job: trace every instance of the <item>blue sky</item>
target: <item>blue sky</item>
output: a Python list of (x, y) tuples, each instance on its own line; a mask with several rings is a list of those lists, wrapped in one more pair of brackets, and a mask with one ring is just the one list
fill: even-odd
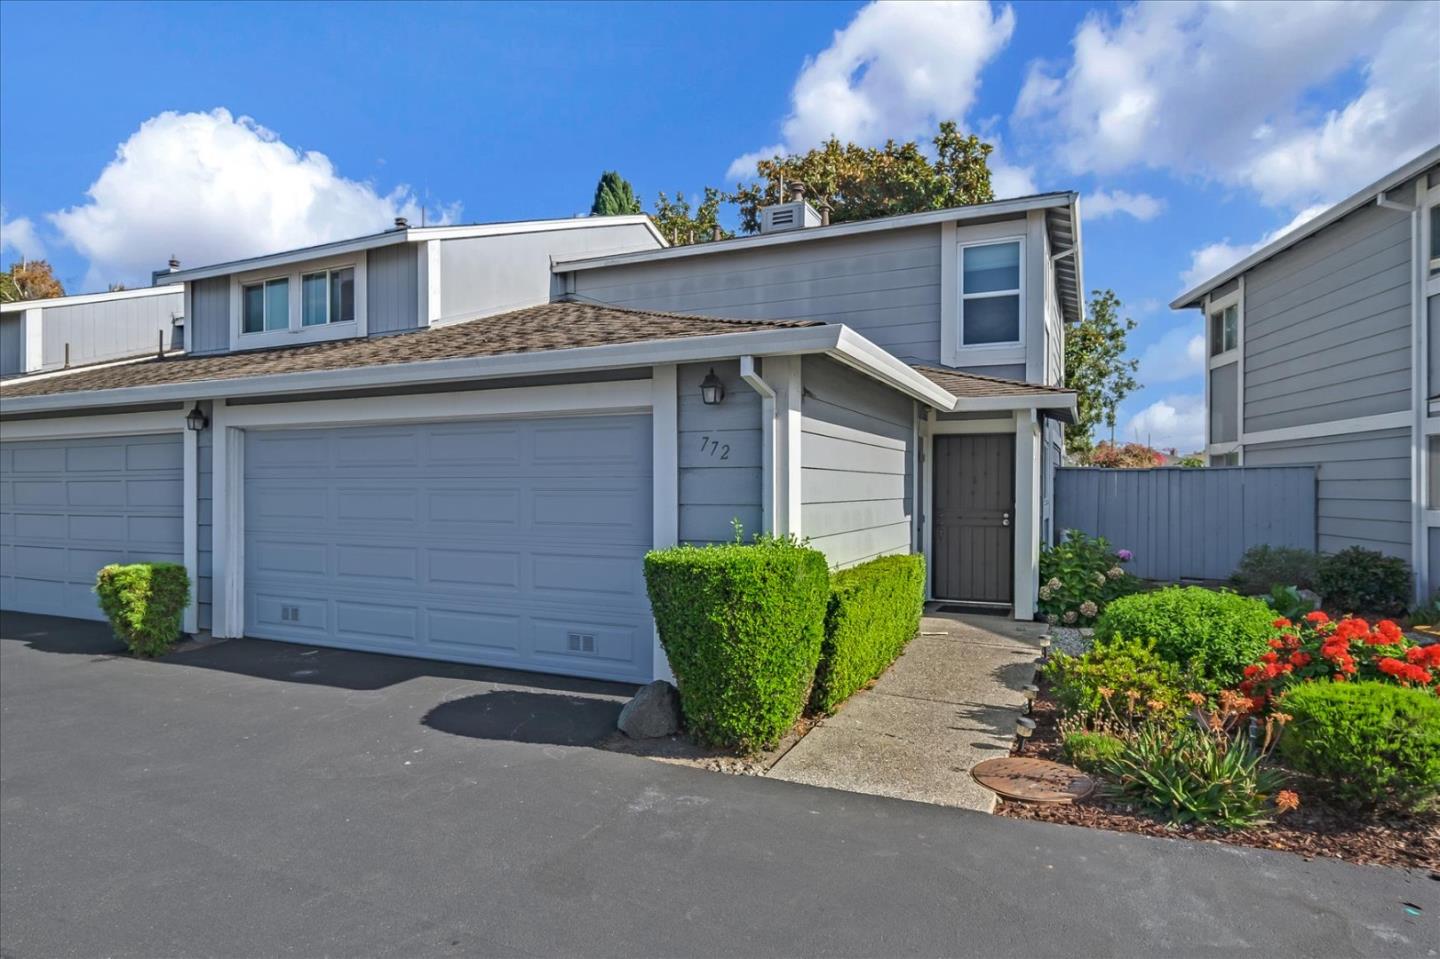
[(1119, 434), (1192, 449), (1201, 439), (1199, 317), (1165, 307), (1187, 281), (1214, 273), (1267, 237), (1367, 183), (1440, 139), (1440, 4), (956, 3), (405, 5), (1, 4), (0, 19), (0, 243), (6, 263), (20, 255), (49, 257), (71, 292), (141, 282), (173, 252), (191, 264), (372, 231), (398, 213), (464, 222), (573, 215), (587, 210), (598, 173), (618, 168), (644, 196), (735, 184), (753, 154), (808, 147), (829, 132), (862, 142), (922, 136), (947, 117), (999, 144), (992, 166), (1001, 195), (1062, 188), (1083, 193), (1086, 286), (1114, 288), (1140, 326), (1131, 337), (1145, 387), (1122, 407)]

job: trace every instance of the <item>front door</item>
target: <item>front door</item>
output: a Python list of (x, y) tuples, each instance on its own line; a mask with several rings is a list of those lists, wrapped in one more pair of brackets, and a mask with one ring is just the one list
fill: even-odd
[(934, 440), (933, 594), (935, 598), (989, 604), (1010, 604), (1013, 600), (1013, 543), (1015, 438), (1011, 433), (937, 436)]

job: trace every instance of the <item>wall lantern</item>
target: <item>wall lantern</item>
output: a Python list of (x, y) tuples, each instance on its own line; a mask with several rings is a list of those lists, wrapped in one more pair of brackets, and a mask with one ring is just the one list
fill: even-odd
[(725, 396), (724, 385), (711, 368), (700, 384), (702, 400), (705, 405), (719, 405)]
[(186, 424), (188, 429), (197, 433), (203, 431), (208, 425), (208, 420), (196, 402), (193, 408), (186, 416)]

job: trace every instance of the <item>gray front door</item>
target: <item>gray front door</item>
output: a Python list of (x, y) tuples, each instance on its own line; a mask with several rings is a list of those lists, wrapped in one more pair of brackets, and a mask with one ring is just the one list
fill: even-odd
[(103, 618), (92, 590), (99, 568), (112, 563), (183, 560), (183, 466), (180, 433), (0, 443), (0, 609), (97, 620)]
[(651, 423), (647, 415), (612, 415), (324, 429), (247, 431), (245, 443), (245, 631), (249, 636), (611, 679), (647, 682), (653, 673), (653, 634), (641, 560), (653, 542)]
[(933, 595), (938, 599), (1009, 605), (1013, 600), (1013, 545), (1015, 440), (1013, 434), (939, 435), (934, 441)]

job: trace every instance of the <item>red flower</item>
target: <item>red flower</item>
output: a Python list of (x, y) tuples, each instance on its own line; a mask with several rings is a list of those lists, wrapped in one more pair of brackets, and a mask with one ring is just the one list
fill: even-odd
[(1273, 621), (1272, 626), (1278, 629), (1290, 628), (1293, 624), (1288, 618), (1281, 617)]
[(1278, 654), (1272, 650), (1263, 654), (1260, 658), (1262, 662), (1272, 664), (1278, 661)]
[(1305, 615), (1305, 620), (1313, 624), (1324, 624), (1330, 622), (1329, 618), (1323, 611), (1315, 610)]
[(1291, 664), (1297, 667), (1303, 667), (1309, 664), (1312, 658), (1308, 652), (1297, 650), (1290, 655), (1289, 660)]

